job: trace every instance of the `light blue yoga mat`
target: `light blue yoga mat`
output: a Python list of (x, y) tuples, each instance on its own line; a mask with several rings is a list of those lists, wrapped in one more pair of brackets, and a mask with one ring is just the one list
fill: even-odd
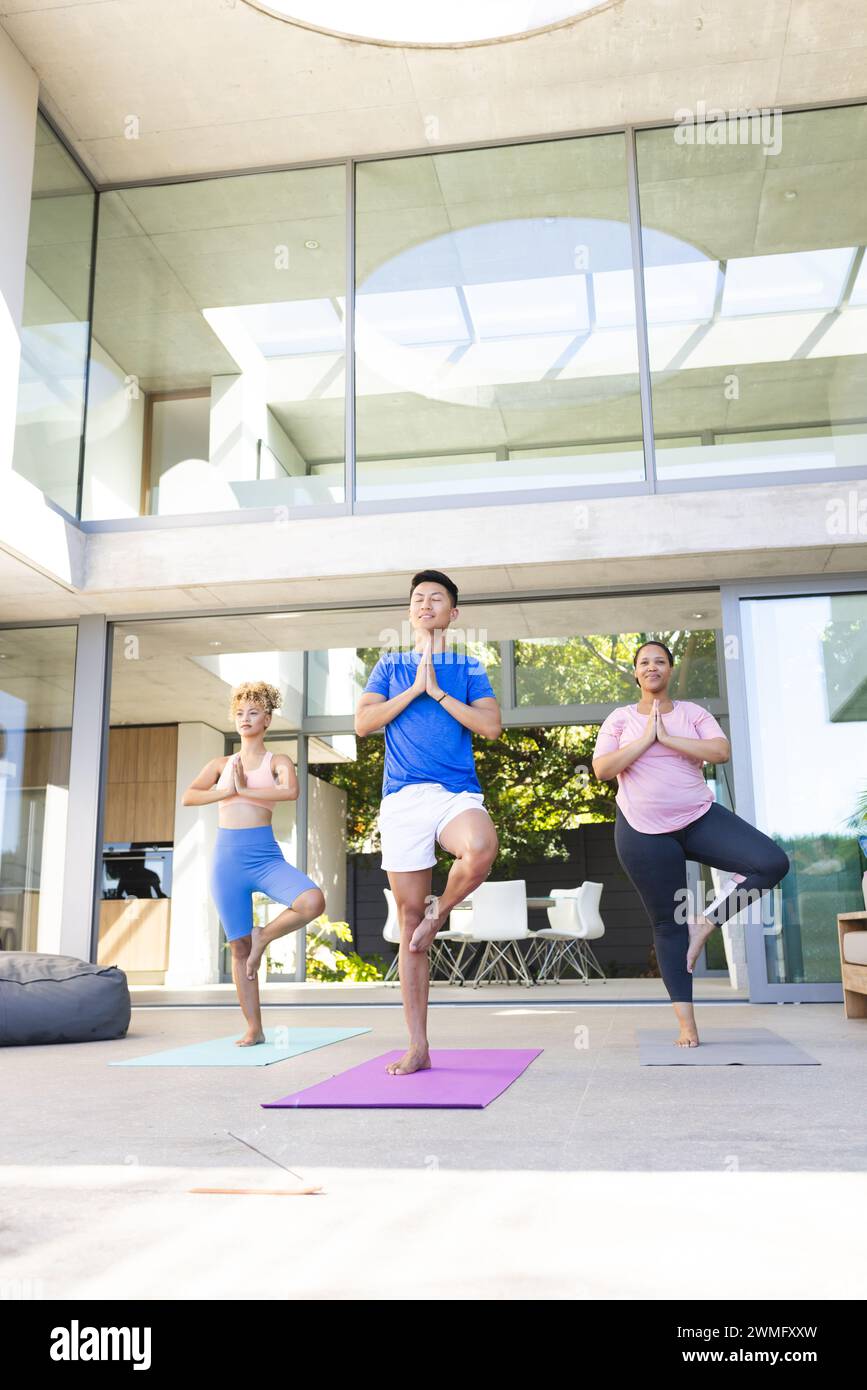
[(244, 1035), (240, 1031), (230, 1037), (225, 1037), (109, 1063), (113, 1066), (263, 1066), (284, 1060), (354, 1037), (371, 1032), (371, 1028), (331, 1028), (325, 1027), (295, 1028), (277, 1027), (264, 1029), (267, 1042), (245, 1047), (236, 1046), (236, 1039)]

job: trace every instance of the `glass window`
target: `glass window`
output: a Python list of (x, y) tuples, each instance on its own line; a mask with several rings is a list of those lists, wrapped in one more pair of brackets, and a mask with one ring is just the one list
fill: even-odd
[(861, 880), (867, 861), (859, 844), (857, 821), (860, 802), (861, 836), (865, 837), (864, 802), (867, 778), (867, 593), (742, 600), (741, 608), (756, 825), (784, 846), (792, 865), (780, 888), (782, 920), (765, 929), (768, 980), (772, 983), (827, 982), (840, 980), (836, 916), (842, 912), (863, 910)]
[(76, 628), (0, 629), (0, 950), (57, 953), (60, 947), (67, 818)]
[(94, 209), (96, 199), (91, 185), (42, 117), (38, 116), (24, 290), (18, 400), (13, 467), (71, 515), (77, 515), (80, 449), (85, 387)]
[[(526, 606), (535, 635), (515, 641), (516, 706), (555, 706), (573, 704), (633, 704), (640, 698), (633, 670), (633, 654), (644, 641), (657, 640), (668, 646), (676, 660), (669, 693), (675, 698), (702, 701), (720, 699), (717, 635), (721, 622), (718, 593), (690, 592), (680, 594), (626, 595), (616, 600), (560, 600)], [(598, 624), (603, 615), (612, 620), (608, 631), (601, 631)]]
[(93, 332), (87, 418), (83, 513), (86, 518), (203, 513), (255, 507), (298, 508), (343, 503), (345, 358), (345, 168), (338, 166), (135, 188), (101, 194), (95, 275)]
[(613, 135), (361, 163), (356, 170), (356, 307), (357, 479), (359, 500), (444, 496), (640, 481), (644, 478), (624, 136)]
[[(273, 753), (286, 753), (297, 766), (297, 736), (301, 719), (305, 614), (272, 613), (241, 617), (195, 618), (114, 625), (108, 762), (103, 813), (103, 892), (99, 907), (99, 960), (120, 964), (133, 984), (196, 986), (231, 980), (231, 960), (209, 884), (218, 820), (217, 805), (183, 806), (183, 792), (210, 760), (238, 750), (240, 739), (228, 708), (232, 687), (247, 681), (265, 681), (280, 690), (283, 704), (272, 715), (264, 745)], [(289, 862), (297, 864), (296, 801), (275, 803), (272, 819), (275, 836)], [(253, 898), (254, 921), (263, 923), (283, 909), (258, 893)], [(274, 974), (293, 973), (292, 943), (276, 951), (269, 968)], [(128, 869), (136, 867), (132, 888)]]
[[(338, 648), (308, 652), (308, 680), (307, 713), (310, 717), (353, 715), (371, 672), (384, 651), (394, 649), (393, 644), (360, 648)], [(502, 699), (502, 677), (499, 645), (464, 637), (458, 630), (450, 630), (448, 650), (469, 655), (483, 663), (497, 699)], [(408, 636), (399, 649), (403, 651), (414, 651), (414, 642)]]
[[(867, 220), (864, 201), (851, 195), (867, 179), (867, 106), (739, 119), (637, 132), (645, 288), (659, 478), (686, 483), (704, 476), (777, 474), (785, 480), (802, 469), (863, 468), (867, 431), (867, 265), (864, 260)], [(674, 450), (679, 435), (701, 438)]]

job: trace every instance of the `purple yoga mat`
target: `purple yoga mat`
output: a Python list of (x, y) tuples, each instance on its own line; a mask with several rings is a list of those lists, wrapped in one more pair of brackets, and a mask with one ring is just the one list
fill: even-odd
[(486, 1050), (431, 1050), (431, 1069), (406, 1075), (391, 1075), (384, 1070), (389, 1062), (400, 1060), (403, 1050), (386, 1053), (303, 1090), (290, 1094), (274, 1102), (260, 1104), (266, 1108), (484, 1108), (518, 1078), (543, 1049), (490, 1049)]

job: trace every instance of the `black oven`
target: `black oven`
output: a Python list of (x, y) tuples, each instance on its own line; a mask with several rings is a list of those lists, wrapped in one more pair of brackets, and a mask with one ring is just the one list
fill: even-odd
[(104, 844), (102, 867), (101, 898), (106, 899), (153, 898), (171, 897), (172, 857), (172, 844), (130, 843)]

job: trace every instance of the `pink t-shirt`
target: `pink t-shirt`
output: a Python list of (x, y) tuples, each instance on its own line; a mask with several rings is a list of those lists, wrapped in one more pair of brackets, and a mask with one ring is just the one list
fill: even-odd
[[(639, 832), (655, 834), (680, 829), (707, 812), (714, 799), (702, 772), (703, 762), (654, 741), (633, 763), (619, 773), (616, 802), (629, 824)], [(641, 737), (646, 727), (648, 716), (631, 705), (618, 708), (607, 717), (601, 726), (593, 757), (615, 751)], [(704, 739), (726, 736), (715, 718), (700, 705), (686, 701), (674, 701), (674, 708), (661, 716), (666, 732), (677, 737)]]

